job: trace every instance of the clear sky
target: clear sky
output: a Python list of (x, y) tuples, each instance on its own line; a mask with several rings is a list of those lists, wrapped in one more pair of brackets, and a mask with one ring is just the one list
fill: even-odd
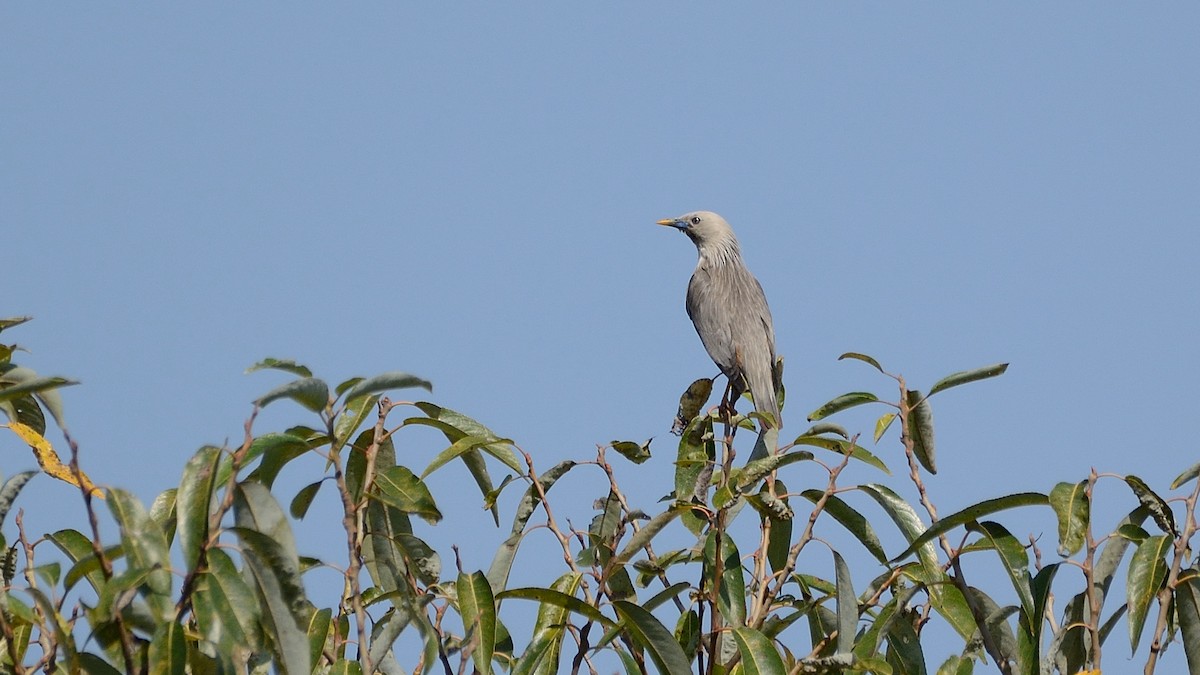
[[(296, 358), (332, 381), (399, 368), (431, 379), (434, 401), (474, 416), (532, 453), (540, 466), (593, 456), (597, 442), (655, 437), (651, 462), (624, 472), (624, 486), (647, 511), (671, 485), (673, 440), (668, 433), (680, 391), (692, 380), (715, 372), (683, 310), (683, 297), (696, 254), (687, 239), (653, 221), (697, 209), (717, 210), (731, 222), (771, 304), (788, 387), (784, 436), (804, 431), (804, 415), (836, 394), (866, 388), (892, 395), (892, 386), (861, 363), (835, 361), (845, 350), (867, 352), (920, 388), (950, 372), (1008, 360), (1004, 377), (940, 395), (935, 402), (940, 473), (929, 486), (944, 514), (982, 499), (1084, 479), (1089, 469), (1138, 474), (1158, 488), (1199, 458), (1195, 444), (1200, 233), (1200, 5), (1182, 3), (779, 3), (750, 9), (717, 3), (298, 5), (229, 3), (215, 6), (6, 3), (0, 13), (0, 196), (5, 315), (33, 314), (37, 320), (2, 337), (30, 348), (23, 364), (84, 382), (63, 394), (85, 467), (98, 482), (129, 487), (146, 501), (177, 482), (186, 458), (200, 446), (238, 440), (252, 400), (285, 377), (242, 372), (261, 357)], [(461, 465), (435, 473), (434, 489), (462, 496), (430, 541), (461, 544), (466, 566), (486, 568), (500, 534), (480, 512)], [(41, 477), (20, 501), (34, 529), (84, 525), (71, 488)], [(399, 452), (416, 468), (445, 447), (433, 436), (414, 433)], [(256, 427), (263, 433), (309, 420), (296, 406), (277, 404)], [(26, 448), (8, 436), (0, 469), (9, 475), (34, 465)], [(1136, 503), (1115, 481), (1106, 487), (1114, 518)], [(603, 495), (604, 482), (594, 473), (575, 483), (587, 500)], [(899, 468), (902, 451), (892, 436), (876, 452)], [(904, 481), (859, 471), (851, 480), (884, 481), (910, 496)], [(1053, 542), (1053, 520), (1043, 517), (1028, 530)], [(301, 536), (302, 553), (320, 555), (321, 542)], [(573, 521), (584, 527), (592, 515), (584, 500)], [(872, 414), (842, 420), (867, 432)], [(330, 492), (313, 509), (337, 509)]]

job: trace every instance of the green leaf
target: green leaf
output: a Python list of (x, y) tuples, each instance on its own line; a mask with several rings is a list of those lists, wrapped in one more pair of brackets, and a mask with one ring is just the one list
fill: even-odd
[(836, 452), (843, 455), (849, 453), (852, 459), (860, 461), (876, 468), (890, 475), (890, 471), (884, 463), (874, 455), (856, 443), (843, 440), (817, 436), (808, 436), (802, 435), (794, 440), (792, 444), (818, 447)]
[(306, 377), (289, 382), (277, 387), (255, 401), (255, 406), (264, 407), (277, 400), (284, 399), (291, 399), (313, 412), (319, 412), (325, 409), (329, 402), (329, 392), (327, 384), (318, 378)]
[(854, 649), (854, 655), (856, 659), (865, 659), (877, 653), (884, 639), (892, 635), (892, 626), (898, 621), (909, 621), (906, 609), (912, 597), (921, 590), (920, 586), (907, 586), (898, 590), (891, 599), (877, 613), (865, 630), (857, 637)]
[(376, 477), (375, 485), (376, 489), (371, 495), (384, 503), (405, 512), (416, 514), (431, 524), (435, 524), (443, 518), (435, 503), (432, 494), (424, 482), (405, 466), (394, 466), (380, 472)]
[(617, 566), (626, 564), (641, 550), (650, 544), (652, 539), (681, 513), (686, 510), (687, 506), (683, 504), (677, 503), (653, 518), (642, 526), (629, 540), (625, 548), (615, 556), (610, 564)]
[[(551, 603), (542, 603), (539, 607), (529, 646), (513, 670), (513, 675), (528, 675), (532, 673), (558, 673), (562, 644), (566, 634), (564, 626), (568, 620), (568, 610), (564, 607)], [(570, 572), (563, 575), (551, 585), (551, 589), (572, 597), (577, 592), (582, 580), (582, 574)]]
[[(78, 382), (61, 377), (38, 377), (25, 380), (17, 384), (0, 388), (0, 401), (6, 401), (23, 396), (74, 385), (79, 384)], [(0, 386), (12, 381), (14, 372), (22, 372), (27, 369), (14, 368), (0, 377)]]
[(459, 572), (457, 583), (458, 604), (465, 629), (474, 634), (475, 646), (472, 656), (476, 671), (482, 675), (490, 675), (496, 646), (496, 623), (495, 602), (491, 588), (483, 572), (477, 571), (469, 575)]
[[(404, 554), (398, 543), (398, 537), (402, 534), (411, 534), (411, 521), (406, 513), (375, 500), (370, 500), (367, 505), (365, 523), (366, 536), (363, 547), (363, 558), (369, 574), (378, 590), (385, 594), (391, 593), (408, 588), (404, 558)], [(440, 559), (438, 563), (440, 575)]]
[(325, 479), (322, 479), (308, 485), (301, 489), (293, 498), (289, 506), (289, 512), (292, 517), (298, 520), (303, 520)]
[(176, 510), (178, 489), (174, 488), (169, 488), (158, 495), (152, 503), (148, 515), (163, 532), (169, 547), (173, 542), (176, 532), (178, 519)]
[[(813, 657), (820, 658), (830, 657), (834, 651), (834, 644), (829, 638), (836, 629), (837, 623), (836, 614), (822, 604), (807, 604), (802, 614), (807, 616), (811, 641), (814, 646)], [(816, 646), (824, 642), (824, 647), (818, 650)], [(812, 656), (806, 660), (811, 662)], [(833, 672), (837, 672), (836, 668)]]
[[(835, 495), (829, 495), (825, 503), (824, 512), (831, 516), (859, 540), (874, 557), (882, 563), (887, 563), (887, 556), (874, 530), (867, 519), (843, 500)], [(816, 504), (824, 494), (822, 490), (810, 489), (802, 492), (803, 497)]]
[(1124, 479), (1162, 531), (1175, 537), (1179, 535), (1173, 512), (1165, 500), (1149, 488), (1147, 484), (1135, 475), (1128, 475)]
[(60, 428), (65, 428), (62, 397), (57, 388), (47, 389), (35, 393), (34, 395), (51, 415)]
[[(274, 481), (283, 467), (293, 460), (307, 453), (313, 446), (307, 439), (288, 433), (268, 433), (253, 439), (243, 465), (248, 464), (261, 455), (263, 458), (261, 464), (250, 474), (249, 478), (261, 483), (269, 488), (273, 487)], [(218, 483), (221, 482), (218, 474)]]
[(235, 525), (244, 528), (248, 528), (261, 533), (276, 543), (284, 550), (295, 556), (296, 547), (294, 537), (290, 525), (279, 504), (267, 488), (261, 484), (253, 481), (244, 481), (235, 485), (234, 504)]
[(633, 641), (645, 649), (659, 672), (664, 675), (690, 675), (690, 661), (672, 635), (653, 615), (634, 603), (617, 599), (612, 605), (621, 619)]
[(329, 675), (362, 675), (362, 667), (360, 663), (356, 661), (352, 661), (345, 659), (338, 659), (331, 667), (329, 671)]
[(692, 420), (698, 416), (711, 395), (714, 381), (710, 378), (702, 378), (693, 382), (681, 396), (673, 431), (678, 433), (685, 429)]
[(974, 660), (967, 656), (955, 655), (951, 655), (940, 665), (937, 671), (937, 675), (973, 675)]
[(533, 587), (525, 588), (508, 589), (495, 596), (497, 601), (502, 601), (510, 599), (523, 599), (546, 603), (566, 609), (587, 619), (601, 624), (607, 628), (612, 628), (617, 624), (601, 613), (596, 607), (562, 591), (551, 589)]
[(270, 642), (277, 667), (281, 673), (308, 673), (311, 669), (303, 612), (306, 602), (302, 583), (299, 574), (299, 563), (294, 549), (289, 550), (264, 533), (245, 527), (234, 527), (234, 531), (242, 545), (242, 554), (246, 562), (245, 569), (252, 582), (262, 612), (261, 619), (264, 631)]
[(6, 519), (7, 514), (10, 510), (13, 503), (21, 491), (31, 478), (40, 473), (36, 471), (25, 471), (14, 475), (4, 482), (3, 487), (0, 487), (0, 525)]
[(207, 445), (198, 451), (189, 459), (185, 466), (176, 496), (177, 526), (185, 565), (189, 571), (195, 569), (202, 549), (209, 539), (210, 516), (215, 485), (216, 469), (221, 457), (221, 449)]
[(1182, 572), (1175, 589), (1175, 602), (1183, 645), (1190, 673), (1200, 671), (1200, 570), (1194, 567)]
[[(680, 438), (677, 457), (675, 464), (675, 497), (682, 501), (695, 500), (702, 503), (706, 502), (715, 454), (715, 443), (713, 439), (713, 424), (711, 416), (696, 417), (688, 424)], [(693, 534), (699, 535), (705, 524), (690, 512), (683, 517), (683, 522)]]
[(0, 319), (0, 331), (6, 330), (13, 327), (17, 326), (32, 320), (33, 316), (18, 316), (16, 317), (9, 317)]
[[(1129, 547), (1130, 541), (1121, 537), (1115, 537), (1107, 540), (1093, 566), (1093, 576), (1095, 588), (1092, 592), (1097, 595), (1097, 607), (1102, 608), (1109, 590), (1124, 556), (1125, 552)], [(1131, 511), (1118, 525), (1116, 530), (1120, 531), (1127, 527), (1138, 527), (1149, 514), (1144, 506), (1139, 506)]]
[(76, 644), (70, 628), (56, 606), (54, 602), (39, 589), (34, 587), (25, 589), (33, 598), (36, 604), (41, 611), (53, 634), (58, 647), (62, 652), (58, 666), (64, 666), (70, 674), (81, 670)]
[(345, 393), (345, 399), (348, 404), (357, 398), (396, 389), (421, 388), (432, 393), (432, 385), (429, 381), (411, 374), (397, 371), (391, 371), (360, 381)]
[(983, 533), (997, 554), (1014, 587), (1023, 612), (1032, 617), (1035, 610), (1030, 584), (1029, 561), (1028, 554), (1022, 544), (1002, 525), (989, 521), (983, 521), (967, 527)]
[(35, 394), (25, 394), (8, 401), (0, 401), (0, 411), (11, 421), (15, 421), (30, 427), (39, 434), (45, 436), (46, 432), (46, 420)]
[(365, 396), (349, 401), (341, 411), (337, 418), (334, 429), (335, 447), (339, 449), (348, 442), (354, 433), (370, 415), (375, 410), (380, 396)]
[[(925, 585), (935, 610), (942, 614), (961, 636), (970, 640), (976, 631), (975, 621), (966, 600), (958, 589), (952, 585), (949, 578), (941, 569), (936, 550), (931, 540), (914, 547), (922, 565), (917, 569), (905, 569), (905, 575)], [(858, 488), (876, 500), (897, 526), (910, 543), (916, 541), (926, 530), (921, 518), (912, 507), (891, 489), (879, 484), (858, 485)]]
[(409, 533), (400, 533), (395, 535), (394, 539), (410, 569), (421, 583), (427, 586), (433, 585), (439, 580), (441, 572), (441, 560), (439, 555), (423, 540)]
[(843, 557), (836, 551), (831, 551), (834, 557), (836, 586), (838, 631), (837, 646), (837, 654), (850, 655), (854, 645), (858, 616), (857, 600), (853, 588), (850, 570)]
[(66, 529), (50, 534), (49, 538), (75, 565), (69, 570), (64, 582), (66, 591), (71, 590), (79, 578), (86, 578), (94, 591), (98, 593), (105, 582), (105, 578), (100, 568), (99, 563), (95, 558), (91, 540), (77, 530)]
[(1041, 661), (1042, 636), (1046, 620), (1046, 611), (1052, 597), (1052, 583), (1061, 563), (1052, 563), (1042, 568), (1032, 579), (1029, 586), (1033, 602), (1033, 611), (1021, 614), (1018, 619), (1018, 645), (1022, 663), (1029, 665), (1025, 672), (1031, 672)]
[(184, 627), (177, 621), (170, 621), (159, 624), (149, 645), (149, 662), (151, 675), (183, 675), (187, 671), (186, 642)]
[[(418, 402), (415, 406), (431, 419), (412, 418), (404, 420), (404, 424), (425, 424), (441, 430), (449, 442), (454, 443), (464, 436), (479, 436), (495, 440), (484, 449), (518, 473), (523, 473), (520, 462), (511, 448), (511, 442), (501, 440), (492, 430), (461, 413), (426, 402)], [(462, 460), (477, 484), (482, 495), (486, 498), (488, 493), (492, 491), (492, 480), (487, 471), (487, 466), (477, 449), (462, 454)], [(493, 503), (492, 516), (499, 525), (499, 513)]]
[[(698, 613), (694, 610), (688, 610), (680, 615), (673, 635), (690, 662), (695, 657), (701, 636), (702, 630)], [(640, 674), (640, 670), (635, 670), (636, 673)]]
[(130, 569), (145, 573), (145, 588), (148, 603), (159, 620), (166, 620), (172, 613), (174, 608), (170, 598), (171, 586), (170, 564), (168, 546), (162, 530), (149, 517), (142, 504), (132, 494), (117, 488), (109, 488), (106, 502), (114, 518), (120, 526), (122, 546), (126, 553)]
[[(375, 629), (370, 640), (369, 654), (372, 661), (378, 664), (383, 663), (397, 637), (410, 623), (416, 626), (424, 644), (423, 655), (424, 662), (432, 666), (438, 659), (438, 655), (441, 644), (439, 634), (432, 624), (425, 609), (433, 597), (430, 593), (419, 598), (408, 595), (395, 595), (393, 601), (394, 608), (375, 624)], [(349, 630), (349, 620), (339, 621), (339, 629), (344, 636)]]
[(1082, 548), (1090, 519), (1090, 503), (1086, 491), (1088, 482), (1082, 481), (1075, 484), (1060, 482), (1050, 492), (1049, 501), (1058, 518), (1059, 554), (1065, 557), (1073, 555)]
[(463, 436), (479, 436), (499, 440), (499, 436), (477, 421), (467, 416), (447, 408), (442, 407), (432, 403), (423, 402), (413, 404), (430, 418), (443, 423), (457, 431), (458, 435), (454, 437), (448, 436), (448, 440), (454, 441)]
[(747, 627), (739, 627), (734, 629), (733, 636), (741, 656), (746, 675), (785, 675), (787, 671), (784, 664), (771, 640), (755, 629)]
[(877, 360), (870, 356), (861, 353), (847, 352), (838, 357), (838, 361), (843, 360), (848, 358), (858, 360), (870, 364), (880, 372), (886, 374), (884, 370)]
[(366, 379), (360, 376), (356, 376), (343, 381), (336, 386), (334, 390), (335, 394), (335, 397), (339, 398), (347, 391), (351, 388)]
[(913, 450), (916, 457), (922, 466), (932, 474), (936, 474), (934, 431), (931, 408), (927, 399), (918, 390), (911, 390), (906, 393), (910, 408), (907, 430), (913, 442)]
[(308, 673), (311, 667), (308, 660), (307, 639), (304, 628), (307, 624), (306, 608), (308, 604), (300, 574), (300, 565), (291, 528), (281, 508), (265, 486), (255, 482), (244, 482), (237, 485), (234, 495), (234, 519), (237, 526), (233, 530), (240, 542), (246, 571), (252, 581), (262, 612), (261, 623), (269, 639), (279, 670), (290, 673)]
[(981, 518), (1003, 510), (1025, 506), (1046, 505), (1051, 500), (1045, 494), (1032, 493), (1019, 493), (983, 501), (965, 508), (940, 520), (914, 540), (906, 550), (891, 560), (893, 564), (906, 557), (921, 546), (943, 534), (960, 526), (976, 522)]
[(1128, 568), (1126, 589), (1129, 612), (1129, 633), (1132, 652), (1136, 652), (1151, 603), (1160, 590), (1168, 572), (1165, 556), (1172, 546), (1173, 539), (1165, 534), (1151, 537), (1140, 544), (1135, 551)]
[(214, 548), (207, 553), (207, 569), (198, 575), (192, 600), (198, 630), (204, 639), (217, 646), (221, 653), (232, 654), (237, 650), (257, 650), (261, 648), (261, 637), (258, 621), (261, 614), (253, 592), (237, 569), (229, 555), (222, 548)]
[[(772, 572), (778, 573), (785, 568), (791, 545), (794, 518), (776, 519), (772, 518), (770, 524), (770, 530), (767, 548), (767, 556)], [(785, 508), (789, 508), (788, 489), (781, 479), (776, 479), (774, 487), (775, 493), (782, 496), (777, 498)]]
[(897, 417), (897, 413), (886, 413), (879, 418), (876, 422), (873, 436), (874, 442), (878, 443), (881, 438)]
[(660, 591), (642, 604), (643, 608), (649, 611), (653, 611), (658, 607), (675, 598), (683, 592), (693, 588), (689, 582), (677, 582)]
[(944, 390), (964, 384), (1001, 375), (1006, 371), (1009, 364), (1001, 363), (968, 371), (954, 373), (940, 380), (930, 389), (929, 396)]
[(920, 637), (916, 632), (915, 619), (910, 619), (907, 615), (898, 620), (893, 622), (889, 627), (887, 635), (888, 650), (886, 660), (882, 665), (892, 666), (897, 673), (924, 673), (925, 663), (925, 658)]
[(374, 425), (364, 429), (351, 444), (352, 451), (347, 457), (345, 469), (345, 482), (353, 501), (358, 502), (362, 497), (363, 486), (366, 476), (369, 453), (374, 452), (375, 456), (373, 480), (377, 479), (378, 473), (396, 465), (395, 458), (395, 449), (392, 435), (387, 435), (376, 444), (375, 435), (376, 431)]
[[(506, 587), (513, 562), (527, 524), (541, 500), (541, 495), (536, 486), (530, 485), (517, 506), (509, 537), (499, 547), (488, 572), (488, 579), (494, 589), (502, 589)], [(575, 461), (567, 460), (560, 463), (538, 476), (542, 492), (548, 491), (560, 477), (576, 465)]]
[(246, 369), (245, 374), (249, 374), (260, 370), (269, 369), (279, 370), (293, 374), (303, 378), (312, 378), (312, 371), (307, 367), (289, 359), (284, 360), (267, 357)]
[(596, 501), (596, 509), (600, 512), (593, 518), (588, 531), (591, 548), (595, 550), (601, 563), (606, 566), (615, 550), (616, 536), (623, 522), (621, 517), (622, 513), (621, 501), (615, 491), (611, 489), (604, 499)]
[(880, 401), (875, 395), (868, 392), (851, 392), (837, 397), (831, 400), (810, 413), (807, 419), (811, 422), (823, 419), (843, 410), (865, 404)]
[(630, 441), (612, 441), (611, 447), (627, 459), (636, 464), (642, 464), (651, 457), (649, 446), (649, 440), (645, 445)]
[(1170, 485), (1170, 489), (1176, 489), (1196, 478), (1198, 476), (1200, 476), (1200, 463), (1193, 465), (1179, 475)]
[[(889, 488), (880, 484), (864, 484), (857, 488), (874, 499), (888, 514), (909, 543), (915, 541), (927, 530), (924, 523), (911, 505)], [(924, 566), (936, 568), (939, 566), (936, 551), (931, 541), (926, 540), (918, 546), (909, 548), (915, 549)], [(908, 555), (907, 549), (903, 556)]]
[(813, 425), (801, 435), (806, 436), (817, 436), (829, 433), (835, 434), (846, 440), (850, 438), (849, 434), (843, 426), (832, 422), (819, 422)]
[(783, 467), (797, 462), (813, 460), (815, 455), (806, 451), (795, 451), (784, 454), (777, 454), (750, 461), (736, 474), (736, 490), (741, 490), (756, 485), (763, 478), (769, 474)]
[[(726, 624), (733, 627), (746, 625), (746, 589), (741, 557), (733, 538), (727, 535), (720, 537), (721, 569), (717, 591), (717, 605)], [(704, 578), (709, 585), (716, 578), (716, 531), (709, 533), (705, 540), (704, 553), (705, 572)]]

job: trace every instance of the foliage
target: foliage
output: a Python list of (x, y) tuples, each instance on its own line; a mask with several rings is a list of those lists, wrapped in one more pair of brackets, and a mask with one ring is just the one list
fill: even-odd
[[(931, 622), (943, 623), (962, 639), (961, 651), (935, 659), (937, 673), (971, 673), (977, 665), (1010, 673), (1072, 673), (1101, 668), (1102, 651), (1117, 625), (1124, 625), (1134, 654), (1143, 653), (1150, 673), (1168, 644), (1180, 640), (1193, 672), (1200, 667), (1200, 567), (1192, 551), (1200, 464), (1187, 469), (1169, 489), (1183, 492), (1167, 500), (1137, 477), (1097, 474), (1038, 491), (993, 497), (940, 517), (925, 484), (937, 466), (931, 399), (950, 388), (1003, 374), (1004, 364), (952, 374), (919, 393), (866, 354), (843, 355), (870, 365), (899, 386), (893, 401), (867, 391), (840, 395), (810, 414), (813, 427), (765, 458), (738, 463), (734, 436), (754, 420), (704, 408), (712, 382), (694, 382), (681, 399), (673, 492), (656, 513), (642, 512), (618, 486), (620, 462), (646, 462), (650, 442), (613, 441), (588, 460), (566, 460), (539, 472), (531, 455), (474, 419), (430, 402), (391, 400), (388, 391), (431, 388), (427, 380), (399, 371), (330, 385), (298, 363), (268, 358), (249, 370), (276, 369), (297, 377), (258, 398), (237, 447), (202, 447), (187, 460), (179, 486), (165, 491), (148, 506), (120, 488), (97, 491), (78, 468), (78, 447), (65, 431), (57, 388), (71, 383), (63, 378), (41, 378), (11, 363), (16, 346), (0, 346), (0, 408), (23, 439), (45, 445), (46, 416), (62, 428), (73, 459), (70, 468), (92, 531), (65, 529), (32, 540), (17, 519), (17, 537), (0, 564), (0, 669), (14, 672), (309, 673), (593, 672), (603, 656), (632, 673), (933, 673), (925, 639)], [(464, 465), (496, 524), (500, 523), (499, 495), (511, 486), (521, 487), (509, 533), (487, 570), (449, 569), (421, 535), (445, 517), (426, 478), (449, 463)], [(300, 554), (293, 531), (322, 489), (334, 489), (340, 509), (339, 551), (320, 561)], [(829, 417), (863, 404), (887, 408), (871, 429), (876, 443), (894, 429), (909, 485), (888, 486), (889, 464)], [(590, 466), (602, 473), (595, 514), (586, 529), (575, 529), (552, 508), (551, 491), (561, 478)], [(523, 543), (536, 530), (562, 551), (562, 567), (535, 586), (511, 587), (508, 580)], [(994, 518), (1010, 509), (1046, 509), (1058, 521), (1058, 561), (1046, 563), (1035, 539), (1024, 542)], [(1130, 514), (1105, 533), (1091, 517), (1098, 488), (1105, 481), (1124, 482)], [(433, 428), (447, 443), (424, 468), (400, 464), (397, 449), (413, 427)], [(253, 427), (260, 408), (290, 400), (306, 410), (312, 425), (259, 434)], [(336, 606), (318, 607), (307, 594), (305, 576), (325, 564), (341, 571), (345, 590)], [(315, 454), (326, 468), (294, 495), (281, 495), (275, 481), (286, 465)], [(966, 569), (978, 561), (1000, 566), (1010, 589), (995, 598), (969, 582)], [(854, 567), (848, 550), (814, 554), (835, 535), (855, 539), (880, 568)], [(870, 513), (882, 510), (908, 547), (889, 556)], [(0, 524), (33, 473), (26, 471), (0, 485)], [(511, 635), (504, 617), (537, 610), (528, 634)], [(1123, 565), (1126, 598), (1116, 609), (1107, 596)], [(694, 543), (668, 551), (654, 548), (670, 532)], [(112, 520), (120, 539), (103, 541), (99, 520)], [(422, 647), (405, 652), (397, 647), (405, 634)], [(848, 480), (853, 469), (870, 477), (861, 483)], [(496, 485), (494, 469), (515, 473)], [(915, 503), (900, 496), (900, 490), (915, 490)], [(0, 331), (23, 322), (0, 320)]]

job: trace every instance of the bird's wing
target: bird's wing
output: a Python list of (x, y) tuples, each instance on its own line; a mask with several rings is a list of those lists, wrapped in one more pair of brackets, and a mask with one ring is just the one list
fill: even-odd
[(732, 330), (732, 323), (722, 310), (723, 294), (720, 290), (721, 279), (710, 270), (705, 268), (698, 268), (693, 275), (689, 284), (686, 300), (686, 309), (707, 352), (722, 372), (731, 377), (737, 373), (736, 360)]
[(733, 326), (733, 342), (740, 347), (744, 365), (744, 374), (755, 402), (755, 408), (761, 412), (770, 413), (781, 424), (775, 385), (775, 352), (773, 322), (762, 287), (749, 271), (742, 267), (732, 282), (733, 293), (737, 319)]

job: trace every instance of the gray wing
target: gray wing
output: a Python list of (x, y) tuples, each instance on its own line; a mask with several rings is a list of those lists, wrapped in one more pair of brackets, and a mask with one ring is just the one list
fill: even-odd
[(771, 414), (781, 424), (775, 385), (775, 364), (776, 358), (772, 317), (761, 285), (745, 268), (737, 284), (739, 316), (733, 327), (734, 343), (744, 345), (741, 350), (744, 375), (755, 402), (755, 406), (758, 411)]
[(711, 270), (699, 267), (694, 273), (689, 283), (686, 300), (686, 310), (707, 352), (718, 367), (727, 377), (734, 378), (738, 376), (736, 364), (732, 330), (732, 316), (726, 309), (724, 293), (718, 286), (722, 281), (718, 275), (713, 275)]
[(780, 420), (774, 385), (775, 353), (773, 323), (761, 284), (740, 264), (697, 269), (688, 285), (687, 310), (708, 353), (721, 370), (734, 382), (735, 389), (739, 392), (747, 385), (754, 397), (756, 410), (773, 414), (776, 420)]

